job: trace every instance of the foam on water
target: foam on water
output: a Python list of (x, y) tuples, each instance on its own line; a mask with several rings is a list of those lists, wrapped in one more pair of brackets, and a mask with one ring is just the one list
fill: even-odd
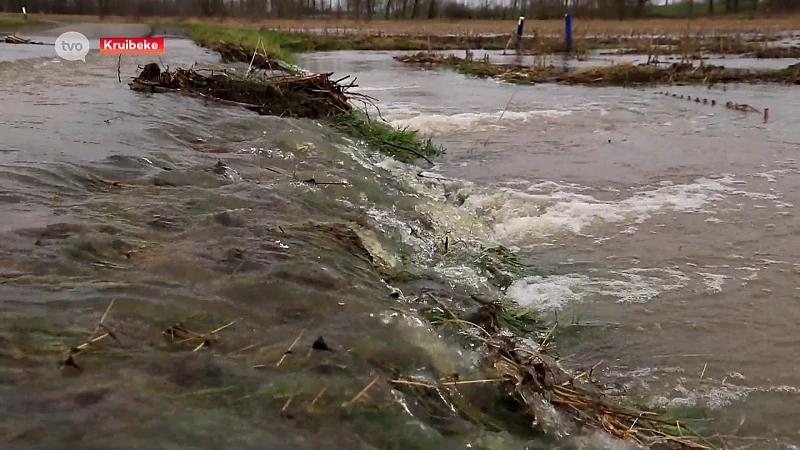
[(507, 293), (512, 299), (524, 306), (540, 311), (560, 309), (570, 302), (579, 301), (589, 296), (611, 297), (622, 303), (639, 303), (646, 302), (664, 292), (679, 289), (686, 286), (691, 279), (680, 270), (656, 268), (632, 268), (620, 271), (608, 271), (608, 277), (591, 277), (581, 274), (558, 275), (549, 277), (533, 276), (517, 280), (508, 288)]
[(513, 242), (519, 245), (529, 244), (533, 240), (561, 232), (581, 233), (586, 228), (599, 222), (609, 223), (626, 222), (631, 224), (640, 223), (655, 214), (663, 210), (687, 212), (705, 212), (702, 208), (711, 202), (723, 198), (727, 188), (728, 178), (713, 180), (703, 178), (688, 184), (669, 184), (653, 189), (646, 189), (619, 200), (601, 200), (590, 195), (559, 189), (546, 193), (531, 193), (510, 189), (506, 189), (481, 195), (472, 196), (467, 199), (467, 206), (475, 210), (490, 211), (495, 220), (495, 230), (501, 240)]
[(570, 110), (541, 109), (543, 110), (517, 111), (472, 112), (451, 114), (400, 112), (388, 113), (384, 116), (391, 124), (397, 127), (414, 129), (426, 135), (437, 134), (445, 134), (466, 131), (478, 132), (493, 129), (504, 129), (510, 124), (516, 122), (526, 122), (536, 117), (548, 117), (552, 118), (572, 114)]

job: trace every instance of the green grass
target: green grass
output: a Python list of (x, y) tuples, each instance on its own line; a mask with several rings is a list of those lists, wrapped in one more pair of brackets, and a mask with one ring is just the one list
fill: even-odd
[(265, 50), (269, 55), (290, 63), (296, 62), (292, 54), (300, 46), (303, 41), (302, 37), (273, 31), (247, 28), (235, 28), (227, 26), (188, 24), (182, 24), (186, 31), (189, 38), (199, 45), (204, 46), (209, 46), (220, 41), (241, 45), (245, 47), (255, 49), (260, 40)]
[(361, 113), (353, 111), (346, 114), (333, 118), (331, 125), (335, 130), (350, 136), (363, 140), (381, 152), (403, 162), (409, 163), (421, 157), (429, 158), (438, 156), (444, 153), (444, 148), (433, 143), (430, 139), (424, 139), (419, 136), (417, 131), (406, 128), (398, 129), (387, 123), (370, 119)]
[(25, 20), (21, 18), (0, 18), (0, 28), (8, 28), (25, 26), (32, 25), (38, 25), (44, 23), (41, 20), (29, 18)]

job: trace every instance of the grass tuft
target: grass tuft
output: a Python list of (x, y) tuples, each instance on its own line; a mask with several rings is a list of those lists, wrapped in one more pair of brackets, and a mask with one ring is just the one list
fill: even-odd
[(402, 162), (410, 163), (419, 158), (437, 157), (445, 152), (444, 148), (435, 144), (429, 139), (424, 139), (420, 137), (417, 131), (406, 128), (396, 128), (387, 123), (371, 119), (363, 113), (352, 111), (332, 119), (331, 126), (336, 130), (356, 138), (361, 139), (381, 152)]

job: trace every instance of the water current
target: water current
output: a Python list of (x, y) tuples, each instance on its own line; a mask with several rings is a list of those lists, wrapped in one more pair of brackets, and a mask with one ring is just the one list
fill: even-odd
[[(458, 238), (507, 245), (538, 267), (537, 274), (514, 281), (507, 293), (519, 303), (557, 321), (558, 349), (570, 367), (591, 368), (618, 391), (658, 406), (708, 408), (708, 427), (742, 448), (787, 448), (800, 442), (800, 373), (796, 370), (800, 316), (800, 233), (794, 205), (800, 202), (800, 127), (800, 91), (777, 86), (680, 87), (636, 89), (511, 85), (400, 65), (386, 52), (343, 52), (302, 55), (302, 67), (358, 76), (359, 91), (377, 98), (384, 119), (434, 137), (448, 152), (426, 171), (390, 161), (312, 121), (259, 116), (185, 97), (135, 93), (117, 79), (117, 58), (90, 53), (86, 63), (61, 61), (37, 47), (0, 48), (0, 322), (0, 431), (18, 448), (158, 448), (328, 448), (331, 435), (350, 448), (417, 448), (390, 440), (367, 447), (348, 430), (361, 426), (359, 421), (284, 422), (272, 414), (305, 389), (301, 373), (278, 373), (265, 391), (258, 374), (214, 359), (151, 354), (164, 347), (159, 330), (188, 316), (208, 330), (238, 320), (220, 346), (230, 354), (255, 343), (269, 343), (247, 361), (255, 366), (274, 363), (297, 336), (322, 336), (344, 349), (358, 348), (369, 361), (415, 360), (402, 346), (424, 347), (440, 370), (467, 370), (472, 358), (439, 342), (423, 327), (398, 326), (390, 289), (370, 274), (371, 266), (352, 241), (360, 239), (380, 266), (392, 269), (407, 261), (429, 261), (442, 231)], [(80, 355), (85, 372), (79, 377), (57, 375), (54, 353), (81, 342), (113, 297), (120, 342), (111, 356)], [(219, 63), (218, 57), (180, 39), (171, 39), (161, 60), (170, 67)], [(439, 274), (482, 291), (487, 281), (465, 263), (438, 264)], [(209, 406), (231, 382), (253, 387), (238, 398), (239, 415)], [(728, 100), (770, 110), (770, 119), (723, 108)], [(123, 81), (149, 59), (125, 57), (119, 71)], [(334, 384), (355, 376), (340, 366), (324, 366)], [(656, 93), (663, 91), (716, 100), (715, 107)], [(355, 239), (351, 228), (320, 225), (345, 220), (359, 224)], [(315, 185), (301, 180), (347, 181), (351, 186)], [(432, 174), (452, 180), (443, 189)]]

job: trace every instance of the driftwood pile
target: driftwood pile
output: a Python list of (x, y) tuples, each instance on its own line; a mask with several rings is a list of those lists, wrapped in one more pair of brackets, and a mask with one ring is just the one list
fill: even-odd
[(11, 35), (9, 35), (4, 37), (4, 42), (10, 44), (26, 44), (30, 42), (30, 40)]
[(13, 35), (6, 35), (1, 41), (8, 44), (19, 44), (42, 45), (49, 45), (42, 42), (33, 41), (29, 39), (23, 38)]
[(149, 63), (140, 74), (128, 84), (134, 90), (148, 92), (178, 92), (222, 103), (245, 107), (260, 114), (288, 117), (301, 117), (315, 119), (348, 113), (352, 108), (348, 101), (349, 95), (346, 90), (354, 85), (340, 85), (341, 80), (332, 80), (329, 73), (295, 76), (267, 77), (253, 74), (245, 76), (223, 71), (214, 72), (210, 71), (180, 68), (173, 70), (162, 71), (156, 63)]

